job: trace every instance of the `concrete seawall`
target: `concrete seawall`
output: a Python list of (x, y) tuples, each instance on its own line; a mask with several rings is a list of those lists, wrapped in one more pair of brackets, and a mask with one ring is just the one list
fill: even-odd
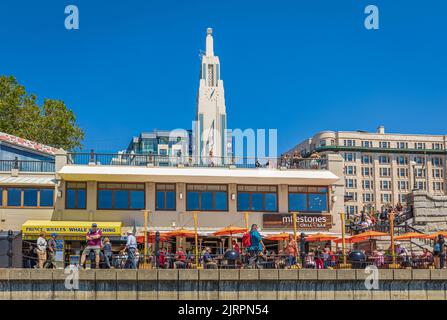
[(368, 275), (362, 270), (191, 270), (83, 270), (79, 271), (79, 288), (75, 290), (66, 290), (65, 285), (66, 275), (63, 270), (13, 269), (0, 269), (0, 300), (38, 299), (51, 300), (114, 300), (118, 299), (145, 300), (285, 300), (409, 300), (413, 299), (424, 300), (446, 300), (447, 270), (379, 270), (379, 290), (367, 290), (364, 281)]

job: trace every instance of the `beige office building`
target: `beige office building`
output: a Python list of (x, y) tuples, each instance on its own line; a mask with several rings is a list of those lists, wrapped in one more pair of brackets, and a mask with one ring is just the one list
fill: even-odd
[(435, 195), (444, 195), (446, 187), (445, 169), (446, 165), (446, 135), (403, 134), (385, 133), (385, 128), (381, 125), (376, 132), (352, 131), (322, 131), (300, 143), (287, 153), (292, 153), (297, 150), (303, 155), (316, 151), (322, 154), (339, 153), (344, 160), (345, 200), (345, 207), (348, 214), (355, 214), (364, 209), (373, 209), (380, 210), (384, 205), (395, 204), (399, 201), (404, 203), (409, 192), (414, 189), (423, 190)]

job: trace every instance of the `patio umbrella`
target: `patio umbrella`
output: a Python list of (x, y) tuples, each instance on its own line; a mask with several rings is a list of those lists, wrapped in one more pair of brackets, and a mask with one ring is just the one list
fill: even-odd
[[(377, 237), (390, 236), (388, 233), (379, 232), (370, 230), (370, 231), (365, 232), (351, 236), (351, 238), (361, 238), (370, 240), (373, 238)], [(372, 242), (370, 242), (370, 248), (371, 252), (373, 251), (372, 244)]]
[[(361, 242), (367, 240), (366, 238), (362, 238), (358, 237), (355, 238), (349, 236), (345, 237), (345, 243), (352, 243), (350, 244)], [(332, 240), (334, 243), (338, 244), (342, 243), (342, 238), (339, 238)]]
[(336, 236), (327, 234), (319, 233), (315, 233), (317, 234), (310, 235), (304, 239), (308, 242), (315, 242), (330, 241), (335, 239), (339, 237)]
[(182, 228), (178, 229), (173, 231), (167, 232), (164, 234), (169, 237), (180, 237), (193, 238), (195, 237), (195, 233), (194, 231)]
[[(167, 241), (170, 237), (165, 234), (167, 233), (160, 233), (160, 241), (162, 242)], [(151, 242), (155, 242), (155, 234), (154, 232), (150, 232), (149, 234), (148, 232), (148, 241)], [(135, 237), (138, 243), (144, 243), (144, 235), (140, 235)]]
[(432, 240), (437, 238), (440, 234), (441, 235), (445, 237), (447, 237), (447, 231), (440, 231), (429, 235), (426, 235), (422, 238), (432, 239)]
[(288, 233), (284, 233), (284, 232), (279, 234), (267, 236), (265, 239), (265, 240), (276, 241), (284, 241), (289, 239), (290, 238), (290, 234)]
[(427, 235), (422, 233), (414, 232), (410, 232), (394, 237), (395, 240), (410, 240), (410, 251), (412, 255), (412, 244), (411, 239), (418, 239), (427, 238)]
[(220, 229), (213, 233), (213, 235), (218, 236), (230, 236), (230, 240), (229, 247), (232, 246), (232, 235), (237, 234), (241, 234), (247, 232), (247, 230), (246, 228), (238, 227), (231, 225), (227, 226), (227, 227)]

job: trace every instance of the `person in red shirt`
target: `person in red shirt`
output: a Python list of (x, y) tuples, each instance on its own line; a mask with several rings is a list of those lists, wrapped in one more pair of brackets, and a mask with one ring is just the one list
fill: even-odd
[(160, 249), (159, 256), (159, 267), (162, 268), (166, 268), (167, 266), (167, 259), (165, 249), (161, 248), (163, 249)]
[(236, 240), (233, 240), (232, 243), (233, 250), (239, 253), (240, 254), (241, 252), (240, 247)]
[(180, 246), (177, 251), (175, 255), (175, 261), (174, 265), (176, 269), (184, 269), (186, 266), (186, 255), (181, 246)]

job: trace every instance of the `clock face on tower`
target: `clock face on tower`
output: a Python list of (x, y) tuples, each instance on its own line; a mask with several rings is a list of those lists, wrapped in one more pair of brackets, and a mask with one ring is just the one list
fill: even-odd
[(216, 101), (218, 96), (217, 90), (214, 88), (208, 88), (206, 91), (206, 96), (209, 101)]

